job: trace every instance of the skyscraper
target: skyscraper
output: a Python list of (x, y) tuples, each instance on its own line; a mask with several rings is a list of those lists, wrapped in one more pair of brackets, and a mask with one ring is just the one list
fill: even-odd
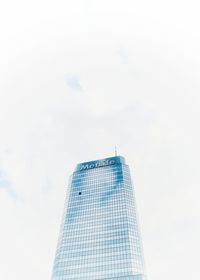
[(88, 162), (78, 164), (70, 179), (68, 192), (66, 200), (64, 212), (53, 269), (52, 280), (138, 280), (145, 280), (144, 265), (140, 233), (138, 223), (133, 186), (131, 181), (129, 167), (126, 165), (124, 157), (119, 156)]

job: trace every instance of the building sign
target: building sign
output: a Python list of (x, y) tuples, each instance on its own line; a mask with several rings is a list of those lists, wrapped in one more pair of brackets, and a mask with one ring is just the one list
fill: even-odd
[(107, 159), (108, 160), (104, 160), (95, 162), (88, 163), (81, 165), (80, 170), (86, 170), (95, 168), (109, 166), (109, 165), (113, 165), (117, 162), (115, 160), (111, 160)]

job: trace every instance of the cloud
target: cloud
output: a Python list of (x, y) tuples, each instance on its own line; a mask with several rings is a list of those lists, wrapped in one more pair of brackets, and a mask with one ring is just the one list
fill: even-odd
[(12, 199), (16, 200), (20, 200), (19, 197), (13, 187), (11, 183), (11, 181), (9, 181), (6, 177), (5, 179), (5, 175), (1, 170), (0, 175), (0, 189), (4, 190), (9, 194)]
[(79, 78), (76, 76), (70, 76), (72, 77), (68, 77), (66, 78), (66, 82), (68, 86), (68, 87), (75, 91), (82, 91), (82, 87), (81, 87)]
[(129, 57), (128, 52), (129, 51), (125, 48), (119, 48), (116, 53), (122, 60), (123, 62), (127, 62)]
[(10, 182), (7, 180), (0, 177), (0, 188), (9, 188), (10, 186)]

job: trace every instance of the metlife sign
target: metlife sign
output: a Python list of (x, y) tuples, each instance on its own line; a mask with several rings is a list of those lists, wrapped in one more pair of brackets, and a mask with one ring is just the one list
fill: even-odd
[(114, 156), (116, 157), (105, 158), (100, 160), (85, 162), (83, 162), (77, 165), (75, 170), (78, 171), (85, 171), (97, 168), (105, 167), (109, 166), (113, 166), (119, 164), (125, 164), (125, 161), (123, 157), (119, 156)]
[(89, 163), (83, 164), (80, 166), (80, 171), (85, 170), (96, 168), (103, 167), (116, 164), (116, 161), (115, 160), (111, 160), (107, 159), (107, 160), (98, 161), (93, 163)]

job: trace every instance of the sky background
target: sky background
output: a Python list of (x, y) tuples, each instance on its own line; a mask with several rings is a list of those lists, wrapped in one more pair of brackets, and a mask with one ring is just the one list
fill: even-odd
[(77, 163), (114, 155), (114, 146), (117, 145), (119, 154), (124, 156), (131, 169), (136, 191), (136, 197), (142, 233), (148, 280), (177, 280), (200, 279), (199, 261), (200, 257), (200, 202), (199, 177), (200, 137), (199, 126), (200, 114), (199, 110), (200, 102), (200, 32), (199, 1), (171, 0), (167, 1), (93, 0), (53, 1), (40, 0), (30, 1), (21, 0), (15, 1), (11, 0), (1, 3), (0, 20), (0, 227), (0, 280), (50, 280), (56, 246), (68, 179)]

